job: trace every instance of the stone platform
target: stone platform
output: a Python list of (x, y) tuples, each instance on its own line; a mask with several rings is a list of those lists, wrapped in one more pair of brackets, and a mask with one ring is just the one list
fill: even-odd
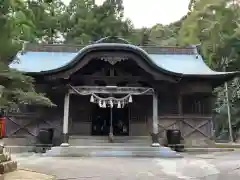
[(114, 136), (114, 142), (110, 144), (108, 137), (100, 136), (70, 136), (69, 141), (70, 147), (52, 147), (52, 149), (48, 151), (44, 154), (45, 156), (72, 157), (172, 157), (182, 157), (174, 151), (167, 147), (151, 147), (151, 137), (147, 136)]
[(50, 150), (48, 151), (44, 154), (45, 156), (58, 157), (153, 157), (172, 158), (178, 158), (182, 157), (181, 155), (167, 147), (159, 147), (137, 146), (70, 146), (68, 147), (54, 147)]

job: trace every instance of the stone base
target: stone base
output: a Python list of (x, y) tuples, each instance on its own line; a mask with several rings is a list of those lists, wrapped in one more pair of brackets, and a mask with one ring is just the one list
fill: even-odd
[(148, 146), (144, 147), (134, 146), (70, 146), (68, 147), (54, 147), (49, 151), (48, 151), (44, 154), (45, 156), (62, 157), (155, 157), (172, 158), (176, 158), (183, 157), (174, 151), (167, 147), (154, 147)]
[(63, 143), (59, 146), (64, 147), (68, 147), (71, 146), (67, 143)]
[(4, 150), (4, 145), (2, 144), (0, 144), (0, 154), (2, 154)]
[(160, 147), (160, 144), (158, 143), (152, 143), (152, 145), (150, 146), (155, 147)]
[(63, 134), (63, 141), (61, 142), (66, 143), (70, 142), (69, 141), (69, 135), (67, 134)]
[(6, 162), (0, 163), (0, 174), (3, 174), (11, 172), (16, 170), (17, 168), (17, 162), (15, 161), (8, 161)]
[(5, 149), (3, 145), (0, 145), (0, 180), (5, 178), (4, 177), (4, 176), (1, 175), (3, 174), (14, 171), (17, 169), (17, 163), (16, 161), (12, 161), (11, 158), (10, 154), (5, 152)]
[(0, 154), (0, 163), (6, 162), (7, 161), (11, 161), (11, 156), (7, 154)]

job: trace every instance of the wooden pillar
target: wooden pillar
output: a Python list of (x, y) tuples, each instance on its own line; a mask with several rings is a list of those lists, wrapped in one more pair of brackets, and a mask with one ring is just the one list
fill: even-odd
[[(180, 118), (182, 118), (183, 114), (183, 96), (184, 95), (180, 94), (178, 96), (178, 115), (182, 117)], [(182, 122), (183, 119), (180, 119), (179, 119), (177, 123), (178, 125), (179, 130), (182, 132), (183, 123)]]
[(152, 142), (152, 146), (155, 147), (159, 147), (160, 145), (158, 139), (158, 96), (157, 92), (154, 92), (153, 97), (153, 124), (152, 122), (153, 127)]
[(183, 115), (182, 104), (182, 96), (183, 95), (179, 94), (178, 99), (178, 113), (179, 115)]
[(64, 110), (63, 125), (63, 143), (60, 145), (64, 147), (69, 146), (68, 141), (68, 132), (69, 116), (69, 105), (70, 95), (68, 91), (65, 95), (64, 102)]

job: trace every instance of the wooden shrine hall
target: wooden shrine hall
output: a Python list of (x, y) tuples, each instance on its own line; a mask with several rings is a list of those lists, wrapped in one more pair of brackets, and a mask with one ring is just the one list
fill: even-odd
[(139, 47), (131, 44), (124, 39), (108, 37), (86, 46), (66, 45), (27, 44), (23, 50), (18, 53), (18, 63), (13, 62), (10, 67), (26, 73), (34, 78), (37, 90), (46, 94), (57, 107), (25, 106), (20, 114), (15, 113), (8, 116), (6, 138), (20, 138), (27, 139), (36, 137), (40, 128), (53, 128), (56, 145), (72, 146), (69, 140), (73, 136), (106, 137), (110, 136), (117, 137), (153, 137), (149, 144), (156, 146), (161, 145), (167, 129), (179, 129), (187, 145), (204, 145), (210, 140), (213, 134), (213, 128), (212, 119), (214, 102), (213, 89), (234, 78), (237, 72), (217, 72), (210, 69), (205, 63), (195, 46), (183, 47)]

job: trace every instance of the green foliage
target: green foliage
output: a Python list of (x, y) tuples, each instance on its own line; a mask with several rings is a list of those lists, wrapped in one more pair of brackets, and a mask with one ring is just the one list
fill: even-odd
[(236, 55), (232, 45), (236, 29), (238, 26), (238, 22), (236, 21), (239, 17), (238, 13), (235, 11), (239, 11), (239, 8), (235, 9), (231, 6), (228, 5), (230, 1), (222, 0), (203, 0), (195, 2), (193, 11), (189, 13), (180, 30), (179, 35), (179, 42), (183, 45), (193, 44), (197, 44), (201, 43), (201, 49), (203, 54), (206, 58), (208, 62), (211, 66), (215, 68), (219, 68), (219, 63), (223, 57), (227, 57), (230, 59)]
[(182, 17), (179, 21), (172, 23), (168, 25), (157, 24), (150, 28), (135, 29), (133, 33), (132, 32), (131, 38), (132, 42), (138, 45), (145, 46), (176, 46), (179, 44), (178, 41), (179, 31), (181, 27), (183, 22), (186, 18), (187, 17)]
[(27, 9), (26, 8), (23, 1), (21, 0), (2, 0), (0, 3), (0, 33), (1, 31), (0, 40), (0, 61), (8, 63), (19, 49), (23, 43), (19, 40), (29, 38), (31, 35), (31, 29), (34, 25), (33, 24), (29, 19), (29, 17), (32, 17), (32, 12)]
[(65, 13), (66, 7), (64, 4), (61, 0), (48, 1), (44, 0), (46, 1), (28, 1), (27, 4), (32, 13), (33, 13), (34, 17), (32, 20), (35, 26), (33, 34), (34, 34), (34, 38), (29, 41), (36, 41), (42, 43), (46, 43), (50, 44), (55, 43), (60, 43), (63, 41), (61, 33), (62, 31), (62, 21), (64, 11)]
[(128, 20), (123, 20), (123, 8), (122, 1), (118, 0), (112, 1), (114, 0), (106, 0), (101, 6), (97, 6), (93, 1), (86, 0), (84, 1), (72, 0), (69, 5), (66, 12), (64, 13), (63, 24), (66, 41), (68, 43), (88, 44), (93, 41), (99, 40), (101, 38), (109, 36), (119, 36), (128, 38), (129, 33), (132, 29), (132, 23)]
[[(214, 69), (222, 71), (234, 71), (239, 70), (240, 66), (239, 62), (240, 54), (240, 45), (239, 40), (240, 36), (240, 8), (238, 4), (232, 4), (233, 0), (192, 0), (189, 5), (189, 13), (183, 23), (179, 32), (178, 42), (182, 45), (195, 44), (201, 44), (201, 52), (205, 58), (206, 62)], [(218, 133), (228, 129), (226, 97), (225, 87), (218, 87), (215, 91), (218, 97), (216, 105), (217, 115), (216, 114), (217, 129)], [(240, 91), (239, 78), (236, 78), (233, 82), (228, 84), (229, 88), (228, 92), (230, 101), (231, 112), (233, 124), (239, 124), (240, 120), (239, 116), (240, 114)]]
[(35, 104), (52, 105), (51, 101), (42, 94), (36, 92), (33, 83), (33, 78), (29, 77), (18, 71), (11, 69), (9, 69), (8, 64), (13, 60), (17, 53), (21, 48), (24, 40), (32, 39), (34, 35), (32, 31), (35, 27), (32, 21), (34, 17), (32, 11), (28, 8), (23, 0), (2, 0), (0, 3), (0, 29), (1, 33), (0, 40), (0, 83), (4, 88), (1, 93), (0, 102), (1, 110), (8, 111), (13, 109), (11, 108), (16, 108), (22, 104)]
[(5, 87), (3, 90), (3, 93), (0, 100), (1, 108), (6, 109), (4, 108), (9, 108), (16, 107), (21, 104), (33, 104), (52, 105), (51, 101), (42, 94), (36, 92), (33, 85), (34, 81), (32, 77), (28, 76), (25, 75), (20, 72), (13, 69), (9, 69), (5, 64), (1, 63), (0, 66), (0, 75), (2, 83)]

